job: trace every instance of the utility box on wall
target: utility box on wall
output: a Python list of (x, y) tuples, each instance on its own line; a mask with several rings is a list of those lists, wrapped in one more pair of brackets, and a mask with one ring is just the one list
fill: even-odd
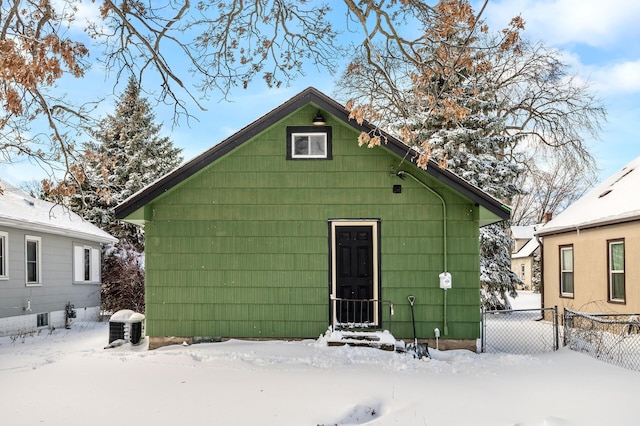
[(446, 290), (450, 289), (452, 285), (452, 281), (451, 274), (448, 272), (444, 272), (440, 274), (439, 275), (440, 288)]

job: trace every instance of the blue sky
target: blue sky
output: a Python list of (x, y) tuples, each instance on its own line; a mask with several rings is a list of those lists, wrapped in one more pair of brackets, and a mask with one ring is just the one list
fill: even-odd
[[(525, 36), (534, 41), (543, 41), (546, 46), (560, 49), (572, 72), (590, 83), (597, 96), (602, 99), (608, 111), (608, 120), (604, 125), (599, 140), (588, 141), (600, 169), (600, 181), (640, 155), (640, 23), (640, 0), (631, 0), (490, 0), (483, 16), (492, 29), (504, 28), (513, 16), (521, 15), (526, 23)], [(205, 104), (207, 111), (199, 111), (194, 107), (190, 109), (199, 120), (171, 128), (171, 108), (155, 107), (157, 121), (163, 123), (163, 130), (183, 152), (185, 159), (190, 159), (239, 130), (307, 87), (313, 86), (330, 96), (335, 96), (334, 83), (339, 75), (333, 76), (311, 66), (305, 69), (307, 75), (300, 77), (284, 88), (269, 89), (258, 79), (247, 88), (232, 91), (230, 101), (217, 101), (215, 97)], [(10, 166), (0, 166), (0, 175), (15, 184), (42, 177), (38, 170), (23, 161)], [(105, 93), (110, 87), (100, 69), (94, 69), (85, 81), (65, 88), (69, 96), (82, 96), (95, 91), (96, 87), (105, 86)], [(104, 114), (112, 112), (112, 105), (106, 104), (103, 108)], [(471, 1), (478, 12), (482, 1)], [(334, 22), (335, 28), (340, 28), (339, 22)]]

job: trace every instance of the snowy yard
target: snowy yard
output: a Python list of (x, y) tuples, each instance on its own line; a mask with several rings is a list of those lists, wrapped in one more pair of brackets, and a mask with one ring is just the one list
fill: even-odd
[(355, 425), (632, 425), (638, 423), (635, 392), (640, 381), (640, 373), (613, 366), (567, 349), (539, 355), (477, 354), (465, 351), (442, 352), (431, 349), (433, 360), (416, 360), (406, 355), (366, 348), (328, 347), (322, 339), (297, 342), (249, 342), (236, 340), (189, 346), (170, 346), (147, 352), (144, 345), (103, 349), (108, 339), (108, 323), (77, 323), (69, 330), (62, 329), (19, 338), (0, 337), (0, 372), (2, 425), (57, 425), (80, 424), (103, 425)]

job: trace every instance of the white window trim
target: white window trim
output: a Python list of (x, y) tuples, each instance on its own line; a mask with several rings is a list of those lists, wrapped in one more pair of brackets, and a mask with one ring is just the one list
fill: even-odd
[[(291, 159), (328, 159), (328, 138), (326, 132), (297, 132), (291, 134)], [(322, 136), (324, 143), (324, 153), (319, 155), (307, 154), (295, 154), (295, 138), (301, 136), (308, 136), (306, 137), (315, 136)]]
[(8, 269), (9, 263), (8, 259), (9, 243), (8, 244), (9, 237), (7, 232), (0, 231), (0, 245), (2, 245), (2, 259), (0, 259), (0, 262), (2, 262), (1, 269), (3, 271), (0, 275), (0, 280), (9, 280), (9, 273)]
[[(336, 228), (342, 226), (368, 226), (372, 228), (373, 259), (373, 299), (377, 300), (380, 298), (379, 291), (379, 278), (378, 274), (379, 270), (378, 245), (379, 222), (374, 220), (350, 220), (331, 220), (331, 254), (331, 278), (332, 282), (330, 298), (335, 301), (337, 291), (337, 254), (335, 249), (336, 245)], [(374, 320), (372, 324), (374, 326), (380, 325), (380, 321), (378, 309), (374, 309)], [(337, 314), (334, 301), (332, 322), (337, 325)]]
[[(575, 290), (575, 276), (574, 265), (573, 265), (575, 261), (574, 256), (574, 250), (573, 246), (567, 246), (565, 247), (560, 247), (560, 280), (561, 278), (560, 287), (560, 291), (562, 296), (569, 297), (573, 297)], [(567, 292), (563, 291), (564, 287), (563, 277), (565, 272), (571, 272), (573, 276), (573, 288), (574, 292)], [(572, 269), (564, 269), (564, 263), (563, 265), (564, 257), (563, 252), (571, 250), (572, 258)]]
[[(101, 267), (100, 262), (100, 249), (94, 247), (89, 245), (77, 244), (73, 244), (73, 282), (77, 284), (97, 284), (101, 283), (100, 276)], [(84, 257), (86, 250), (89, 250), (90, 255), (89, 270), (89, 280), (85, 280)]]
[[(25, 272), (25, 280), (26, 286), (42, 286), (42, 270), (41, 266), (42, 262), (41, 255), (41, 249), (42, 241), (41, 237), (33, 236), (29, 235), (25, 235), (25, 256), (24, 260)], [(28, 253), (28, 242), (36, 242), (36, 281), (28, 281)]]
[(623, 298), (614, 298), (613, 295), (614, 274), (622, 274), (623, 278), (624, 285), (626, 286), (625, 278), (625, 269), (617, 270), (612, 269), (613, 264), (612, 253), (612, 246), (617, 245), (621, 245), (623, 248), (623, 269), (625, 261), (624, 255), (625, 251), (625, 245), (623, 240), (617, 240), (613, 241), (608, 241), (608, 255), (609, 259), (608, 268), (609, 278), (608, 282), (609, 288), (609, 301), (614, 302), (625, 302), (626, 289), (623, 293)]

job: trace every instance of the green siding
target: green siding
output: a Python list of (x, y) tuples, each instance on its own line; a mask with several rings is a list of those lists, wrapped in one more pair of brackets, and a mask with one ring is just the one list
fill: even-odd
[[(419, 337), (432, 337), (434, 328), (442, 328), (444, 293), (439, 287), (438, 274), (443, 271), (443, 209), (438, 198), (411, 179), (401, 180), (389, 171), (401, 167), (419, 177), (447, 201), (448, 269), (453, 277), (453, 287), (447, 295), (449, 338), (474, 339), (479, 336), (479, 318), (478, 207), (383, 148), (368, 149), (357, 147), (357, 131), (341, 122), (328, 120), (333, 132), (333, 160), (286, 160), (286, 125), (305, 125), (317, 108), (308, 105), (237, 148), (155, 200), (145, 208), (147, 320), (147, 333), (152, 336), (208, 336), (268, 338), (316, 338), (326, 330), (329, 323), (328, 291), (329, 273), (328, 219), (380, 219), (381, 298), (394, 302), (395, 312), (390, 325), (388, 312), (383, 313), (383, 322), (397, 337), (412, 337), (411, 319), (407, 295), (415, 295)], [(393, 184), (402, 184), (402, 194), (391, 193)]]

